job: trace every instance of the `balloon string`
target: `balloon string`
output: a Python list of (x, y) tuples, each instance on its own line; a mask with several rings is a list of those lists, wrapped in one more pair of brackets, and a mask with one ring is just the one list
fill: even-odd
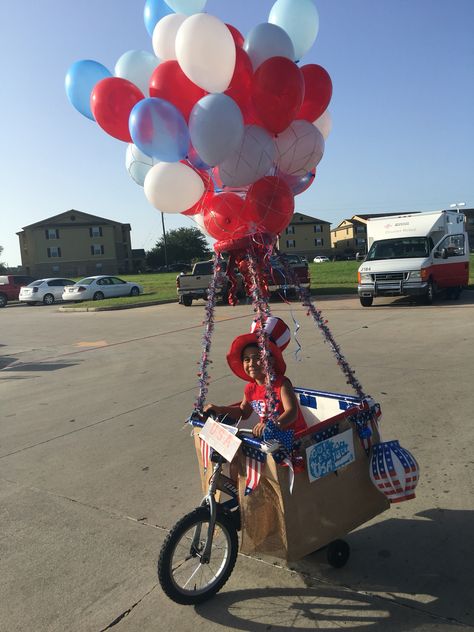
[(325, 342), (329, 343), (331, 349), (336, 359), (338, 365), (346, 378), (346, 383), (352, 386), (358, 396), (362, 399), (366, 397), (361, 385), (355, 375), (355, 373), (343, 355), (340, 347), (336, 342), (328, 326), (328, 322), (323, 316), (320, 310), (315, 307), (312, 300), (309, 289), (302, 287), (295, 273), (281, 255), (277, 251), (277, 256), (286, 270), (287, 274), (291, 278), (298, 289), (303, 306), (307, 308), (307, 315), (311, 315), (314, 321), (320, 330), (324, 338)]
[(199, 393), (195, 405), (195, 410), (200, 412), (203, 408), (207, 396), (210, 379), (208, 368), (211, 362), (210, 355), (212, 336), (214, 330), (215, 320), (215, 310), (217, 294), (217, 289), (222, 280), (222, 267), (223, 259), (221, 253), (216, 253), (213, 262), (213, 274), (208, 291), (208, 298), (205, 309), (205, 329), (202, 338), (202, 353), (199, 365), (198, 381), (199, 389)]

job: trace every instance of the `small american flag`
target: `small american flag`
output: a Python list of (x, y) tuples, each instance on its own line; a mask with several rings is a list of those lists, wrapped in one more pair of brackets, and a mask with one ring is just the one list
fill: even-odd
[(207, 442), (206, 442), (202, 439), (200, 439), (201, 454), (203, 465), (204, 472), (205, 474), (207, 470), (209, 465), (211, 450), (211, 448)]
[(261, 476), (262, 466), (266, 461), (266, 455), (259, 450), (250, 446), (243, 445), (242, 449), (245, 456), (246, 466), (246, 485), (244, 495), (248, 495), (258, 486)]

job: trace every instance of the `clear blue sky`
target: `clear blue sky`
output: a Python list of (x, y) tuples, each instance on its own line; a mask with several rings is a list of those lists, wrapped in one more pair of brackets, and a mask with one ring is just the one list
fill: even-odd
[[(335, 224), (356, 212), (391, 212), (447, 208), (450, 203), (464, 201), (469, 208), (474, 206), (474, 0), (315, 0), (320, 16), (320, 34), (303, 63), (319, 63), (329, 71), (335, 88), (330, 109), (334, 124), (315, 183), (305, 194), (296, 197), (297, 209)], [(132, 247), (150, 249), (161, 235), (161, 215), (148, 204), (141, 189), (129, 177), (124, 166), (126, 144), (107, 136), (96, 124), (83, 117), (70, 106), (64, 93), (64, 79), (68, 66), (77, 59), (96, 59), (112, 70), (118, 57), (129, 49), (153, 50), (143, 20), (142, 0), (31, 0), (0, 3), (1, 90), (0, 245), (4, 246), (3, 260), (12, 266), (21, 263), (16, 232), (24, 226), (71, 208), (132, 224)], [(206, 10), (238, 28), (245, 34), (254, 25), (267, 19), (273, 0), (208, 0)], [(181, 215), (166, 215), (167, 228), (194, 225)]]

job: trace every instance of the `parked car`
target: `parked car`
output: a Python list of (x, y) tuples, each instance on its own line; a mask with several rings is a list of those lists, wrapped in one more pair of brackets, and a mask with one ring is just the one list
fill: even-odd
[(62, 295), (62, 300), (68, 301), (101, 300), (105, 298), (110, 298), (124, 296), (136, 296), (143, 292), (143, 287), (139, 284), (135, 282), (129, 282), (114, 276), (99, 275), (84, 278), (73, 285), (66, 286)]
[(328, 262), (331, 260), (326, 256), (315, 256), (313, 260), (314, 263), (321, 263)]
[(9, 301), (14, 301), (18, 300), (21, 287), (25, 286), (34, 281), (34, 277), (23, 275), (0, 275), (0, 308), (5, 307)]
[(47, 278), (34, 281), (28, 285), (21, 288), (19, 295), (19, 301), (27, 303), (29, 305), (34, 305), (40, 302), (47, 305), (53, 304), (58, 300), (62, 300), (62, 296), (65, 287), (74, 284), (73, 280), (61, 278)]
[[(310, 275), (308, 263), (304, 258), (298, 255), (285, 253), (280, 253), (278, 257), (273, 256), (269, 258), (270, 265), (268, 271), (267, 283), (269, 291), (272, 295), (276, 295), (297, 296), (298, 291), (297, 284), (301, 287), (309, 289), (310, 285)], [(288, 275), (288, 268), (291, 270), (292, 274)], [(295, 279), (290, 277), (296, 277), (297, 285)]]
[[(191, 306), (193, 300), (203, 299), (207, 299), (208, 288), (213, 276), (213, 260), (196, 262), (193, 267), (191, 273), (187, 274), (181, 272), (176, 279), (178, 302), (185, 306)], [(222, 273), (216, 289), (217, 297), (221, 302), (227, 303), (230, 283), (226, 273), (226, 262), (222, 263)], [(237, 290), (236, 291), (238, 299), (244, 297), (245, 293), (242, 276), (236, 273)]]

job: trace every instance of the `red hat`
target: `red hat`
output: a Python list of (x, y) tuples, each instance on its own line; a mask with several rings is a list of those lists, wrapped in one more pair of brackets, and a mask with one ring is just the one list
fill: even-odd
[[(276, 375), (284, 375), (286, 370), (286, 365), (283, 358), (282, 353), (289, 343), (291, 336), (288, 326), (279, 318), (271, 316), (265, 321), (264, 330), (267, 332), (269, 349), (274, 361), (273, 368)], [(238, 377), (247, 381), (253, 381), (251, 377), (244, 372), (242, 360), (242, 351), (249, 345), (258, 344), (258, 338), (255, 330), (259, 327), (258, 321), (253, 321), (251, 328), (251, 333), (238, 336), (232, 343), (229, 351), (227, 355), (227, 361), (231, 369)]]

